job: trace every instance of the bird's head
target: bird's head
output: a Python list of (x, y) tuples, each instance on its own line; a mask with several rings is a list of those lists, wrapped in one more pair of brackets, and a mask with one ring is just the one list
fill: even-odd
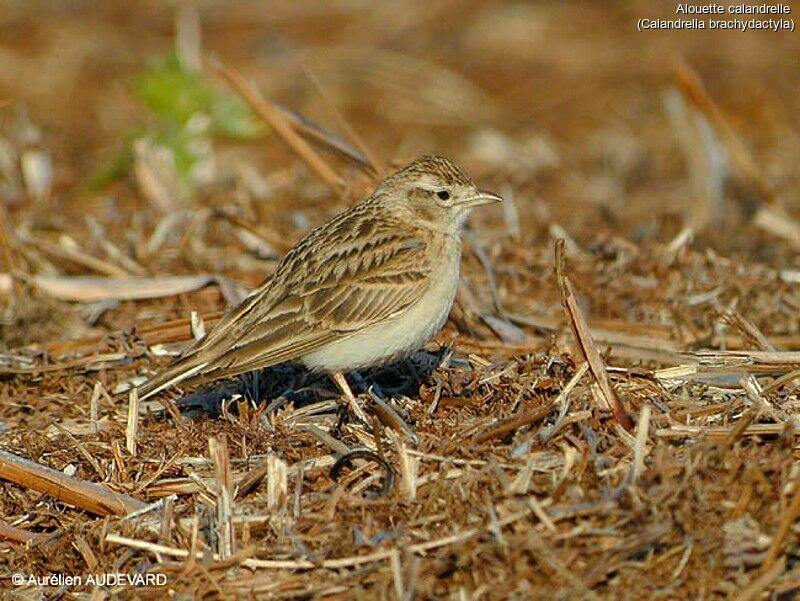
[(457, 165), (448, 159), (440, 156), (422, 156), (387, 178), (382, 182), (376, 191), (383, 198), (383, 202), (389, 203), (407, 219), (415, 223), (445, 233), (458, 233), (471, 209), (478, 206), (503, 201), (499, 195), (478, 188), (465, 172)]

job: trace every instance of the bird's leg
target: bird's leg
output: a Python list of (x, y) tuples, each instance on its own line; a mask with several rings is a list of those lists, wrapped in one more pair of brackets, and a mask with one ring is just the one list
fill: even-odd
[(331, 372), (330, 375), (332, 379), (341, 391), (348, 405), (358, 419), (368, 426), (370, 422), (366, 415), (358, 404), (356, 399), (351, 390), (344, 376), (341, 372)]

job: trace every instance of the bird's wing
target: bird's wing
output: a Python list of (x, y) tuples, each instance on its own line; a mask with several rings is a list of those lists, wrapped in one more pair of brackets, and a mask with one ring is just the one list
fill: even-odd
[(354, 219), (335, 219), (310, 234), (288, 253), (273, 276), (221, 319), (209, 334), (163, 373), (141, 387), (140, 395), (142, 399), (183, 380), (211, 380), (298, 359), (335, 340), (340, 339), (401, 312), (422, 296), (433, 268), (433, 257), (423, 232), (410, 232), (407, 225), (395, 224), (386, 220)]
[(428, 281), (432, 267), (423, 238), (392, 233), (347, 245), (330, 247), (327, 252), (316, 252), (303, 267), (292, 270), (293, 277), (279, 284), (283, 293), (277, 302), (253, 303), (251, 309), (237, 312), (239, 316), (228, 324), (229, 332), (211, 347), (213, 357), (207, 366), (209, 376), (216, 378), (297, 359), (335, 340), (340, 339), (401, 312), (421, 296)]
[(420, 297), (428, 283), (433, 267), (433, 256), (423, 235), (397, 233), (396, 229), (344, 247), (317, 266), (312, 277), (305, 281), (302, 290), (307, 322), (315, 327), (342, 333), (361, 330), (401, 312)]

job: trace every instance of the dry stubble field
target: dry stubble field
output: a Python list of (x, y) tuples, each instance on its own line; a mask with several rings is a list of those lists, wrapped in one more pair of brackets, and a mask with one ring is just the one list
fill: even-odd
[[(800, 76), (797, 34), (760, 32), (635, 31), (637, 18), (667, 16), (662, 2), (364, 2), (207, 2), (193, 3), (9, 2), (0, 11), (0, 475), (0, 595), (10, 599), (312, 598), (353, 599), (793, 598), (800, 589), (797, 411), (800, 405)], [(407, 362), (350, 379), (371, 416), (387, 401), (413, 432), (385, 417), (365, 426), (337, 409), (335, 388), (328, 380), (289, 366), (221, 384), (180, 402), (186, 414), (177, 422), (155, 401), (132, 405), (124, 387), (157, 371), (228, 306), (270, 273), (283, 253), (307, 231), (368, 193), (378, 173), (427, 151), (452, 156), (484, 185), (505, 195), (505, 207), (476, 211), (466, 233), (460, 291), (447, 325), (427, 348)], [(129, 585), (94, 586), (87, 577), (110, 572), (134, 579)], [(13, 573), (57, 580), (14, 584)], [(161, 575), (155, 587), (136, 586), (145, 575)], [(178, 400), (198, 390), (178, 389), (165, 396)], [(258, 93), (245, 102), (241, 81)]]

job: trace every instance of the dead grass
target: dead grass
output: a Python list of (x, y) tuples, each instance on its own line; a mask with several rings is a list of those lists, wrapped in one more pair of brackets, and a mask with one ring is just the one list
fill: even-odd
[[(143, 145), (128, 176), (97, 193), (85, 191), (85, 176), (143, 115), (126, 83), (150, 53), (164, 53), (176, 34), (185, 53), (193, 53), (192, 15), (164, 10), (139, 11), (108, 3), (97, 9), (10, 8), (0, 24), (33, 32), (10, 40), (0, 64), (0, 125), (0, 261), (0, 346), (0, 583), (18, 597), (163, 599), (168, 590), (188, 598), (631, 598), (792, 598), (800, 586), (797, 411), (800, 407), (800, 259), (797, 255), (797, 37), (788, 34), (634, 33), (635, 17), (660, 14), (660, 3), (647, 1), (634, 6), (416, 2), (364, 11), (317, 2), (264, 9), (256, 2), (202, 8), (202, 48), (223, 59), (223, 72), (275, 132), (250, 143), (211, 139), (212, 177), (178, 202), (176, 178), (164, 153)], [(157, 401), (138, 403), (124, 392), (133, 380), (153, 373), (265, 275), (301, 235), (368, 191), (375, 170), (424, 150), (452, 154), (485, 185), (513, 199), (510, 210), (475, 214), (465, 245), (462, 283), (451, 318), (435, 342), (408, 362), (351, 379), (369, 415), (383, 416), (364, 425), (338, 409), (335, 387), (325, 379), (288, 366), (223, 385), (222, 392), (189, 396), (193, 415), (174, 420)], [(13, 573), (81, 575), (108, 573), (167, 575), (162, 587), (12, 586)], [(90, 504), (91, 483), (103, 485), (110, 495)], [(45, 83), (45, 70), (57, 74), (58, 92)], [(59, 43), (63, 63), (48, 58)]]

